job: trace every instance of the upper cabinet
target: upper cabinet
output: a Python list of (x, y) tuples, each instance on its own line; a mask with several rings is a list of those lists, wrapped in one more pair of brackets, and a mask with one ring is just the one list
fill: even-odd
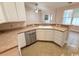
[(19, 20), (20, 21), (25, 21), (26, 19), (26, 15), (25, 6), (23, 2), (18, 2), (14, 3), (16, 4), (16, 9)]
[(5, 22), (19, 21), (26, 21), (26, 18), (25, 7), (23, 2), (18, 2), (20, 3), (16, 2), (18, 3), (12, 2), (2, 2), (4, 3), (0, 3), (0, 23)]
[(5, 18), (2, 6), (1, 2), (0, 5), (0, 23), (2, 23), (6, 21)]
[(16, 8), (16, 6), (14, 2), (4, 2), (2, 3), (5, 14), (7, 22), (8, 21), (18, 21), (17, 13)]

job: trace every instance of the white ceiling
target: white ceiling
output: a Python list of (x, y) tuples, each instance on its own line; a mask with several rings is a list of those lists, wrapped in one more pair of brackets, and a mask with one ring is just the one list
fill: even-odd
[(35, 7), (35, 3), (38, 3), (38, 8), (42, 10), (44, 10), (48, 9), (48, 10), (60, 7), (66, 6), (77, 3), (78, 2), (74, 2), (70, 4), (67, 2), (25, 2), (25, 5), (31, 8), (34, 8)]

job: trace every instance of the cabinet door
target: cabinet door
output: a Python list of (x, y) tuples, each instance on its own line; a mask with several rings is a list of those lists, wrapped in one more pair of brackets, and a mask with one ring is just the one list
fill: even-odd
[(53, 41), (54, 35), (54, 30), (48, 30), (50, 29), (46, 30), (45, 29), (43, 30), (37, 30), (37, 40), (42, 40)]
[(18, 43), (20, 48), (24, 47), (25, 46), (26, 46), (25, 34), (26, 33), (21, 33), (19, 34), (18, 35)]
[(24, 2), (17, 2), (15, 3), (18, 16), (20, 22), (21, 21), (26, 21), (27, 22), (26, 18), (26, 14)]
[(64, 32), (59, 31), (55, 30), (54, 42), (55, 42), (61, 46), (63, 46), (65, 42), (64, 41)]
[(18, 21), (18, 18), (16, 8), (15, 2), (3, 2), (3, 6), (4, 10), (7, 20), (8, 21)]
[(5, 16), (4, 13), (2, 6), (2, 3), (0, 3), (0, 23), (6, 22)]

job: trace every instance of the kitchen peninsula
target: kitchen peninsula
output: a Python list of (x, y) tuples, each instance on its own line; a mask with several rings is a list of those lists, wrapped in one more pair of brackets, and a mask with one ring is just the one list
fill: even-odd
[[(22, 33), (24, 33), (31, 32), (29, 31), (35, 32), (35, 36), (36, 34), (35, 38), (36, 36), (35, 41), (43, 40), (48, 41), (52, 41), (59, 45), (59, 46), (64, 47), (62, 46), (66, 43), (67, 39), (68, 31), (68, 27), (63, 26), (49, 25), (44, 26), (46, 25), (31, 25), (20, 29), (12, 30), (10, 30), (6, 32), (0, 34), (0, 38), (2, 38), (0, 40), (2, 40), (4, 41), (0, 41), (0, 55), (21, 55), (20, 52), (20, 51), (18, 47), (22, 48), (23, 47), (27, 45), (27, 44), (24, 39), (26, 37), (22, 37), (26, 35)], [(18, 43), (19, 41), (20, 45)], [(20, 34), (20, 39), (19, 37)], [(23, 41), (25, 42), (22, 42)]]

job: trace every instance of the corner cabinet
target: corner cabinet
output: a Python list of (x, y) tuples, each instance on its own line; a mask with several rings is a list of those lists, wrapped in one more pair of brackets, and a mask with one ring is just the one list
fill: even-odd
[(59, 46), (63, 47), (63, 46), (67, 41), (67, 35), (68, 37), (67, 31), (62, 31), (54, 29), (38, 29), (36, 32), (37, 36), (37, 40), (43, 40), (48, 41), (52, 41), (59, 45)]
[(55, 30), (54, 33), (54, 42), (61, 46), (63, 46), (67, 41), (67, 31), (63, 32), (64, 31)]

